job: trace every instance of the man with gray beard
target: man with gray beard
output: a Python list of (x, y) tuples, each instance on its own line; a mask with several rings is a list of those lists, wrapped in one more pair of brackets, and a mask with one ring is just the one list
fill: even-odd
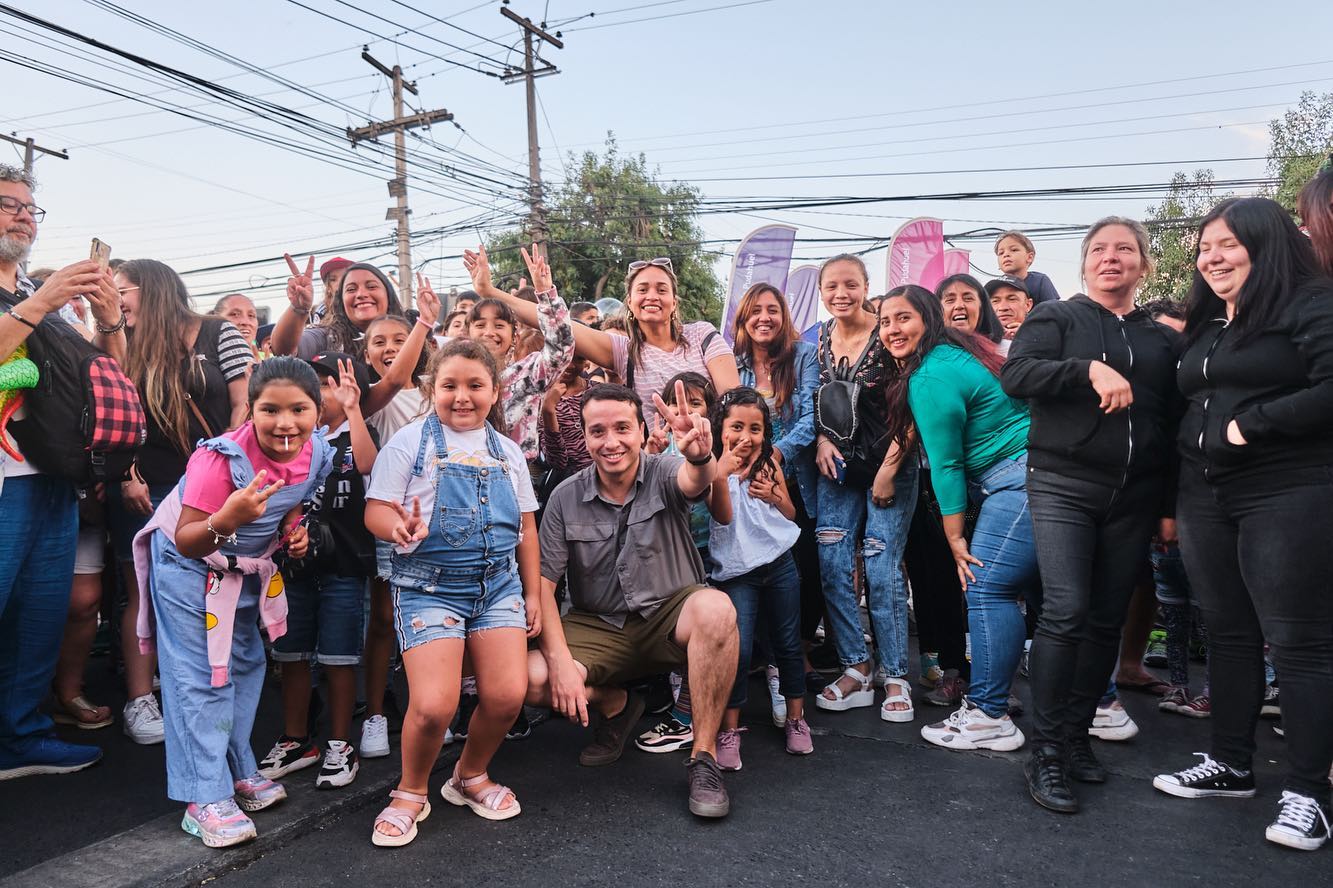
[[(99, 747), (66, 743), (54, 737), (51, 719), (37, 708), (49, 687), (56, 665), (69, 602), (78, 527), (77, 500), (72, 482), (37, 471), (29, 462), (0, 453), (0, 639), (0, 780), (29, 775), (77, 771), (93, 764), (102, 756)], [(88, 259), (55, 271), (38, 290), (20, 269), (31, 248), (44, 212), (32, 202), (33, 179), (23, 171), (0, 163), (0, 364), (6, 363), (40, 326), (42, 343), (59, 343), (61, 336), (81, 336), (57, 314), (73, 297), (88, 293), (98, 332), (97, 346), (123, 357), (125, 344), (118, 297), (109, 272), (100, 271), (97, 263)], [(22, 410), (13, 419), (21, 421)]]

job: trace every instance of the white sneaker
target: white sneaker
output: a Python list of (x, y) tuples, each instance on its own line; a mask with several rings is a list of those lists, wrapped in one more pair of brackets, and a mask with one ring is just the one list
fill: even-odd
[(787, 716), (787, 703), (785, 698), (780, 692), (780, 685), (778, 668), (769, 664), (766, 668), (766, 680), (770, 698), (771, 714), (774, 727), (785, 728)]
[(361, 756), (368, 758), (384, 757), (390, 755), (390, 746), (388, 736), (388, 723), (386, 717), (382, 715), (375, 715), (366, 719), (363, 723), (359, 747)]
[(143, 745), (163, 743), (165, 733), (163, 717), (156, 698), (151, 693), (128, 701), (123, 710), (123, 731), (134, 742)]
[(320, 771), (316, 778), (315, 784), (317, 789), (343, 787), (353, 782), (359, 770), (359, 763), (356, 749), (343, 740), (329, 740), (326, 746)]
[(1088, 732), (1093, 737), (1106, 741), (1126, 741), (1137, 735), (1139, 731), (1137, 724), (1127, 714), (1119, 700), (1115, 700), (1106, 707), (1099, 706), (1092, 724)]
[(1025, 737), (1007, 714), (1000, 718), (992, 718), (964, 697), (962, 706), (943, 721), (923, 727), (921, 731), (922, 738), (935, 745), (950, 749), (963, 750), (985, 749), (999, 751), (1013, 751), (1023, 746)]

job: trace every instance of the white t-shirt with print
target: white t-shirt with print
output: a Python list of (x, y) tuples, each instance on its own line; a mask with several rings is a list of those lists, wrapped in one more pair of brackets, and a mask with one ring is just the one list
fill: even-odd
[[(427, 421), (423, 418), (400, 429), (381, 450), (373, 468), (366, 498), (388, 502), (397, 502), (410, 509), (413, 497), (419, 498), (422, 516), (431, 516), (435, 507), (435, 469), (437, 465), (434, 443), (428, 441), (422, 474), (418, 477), (411, 474)], [(449, 462), (478, 466), (496, 466), (499, 462), (489, 453), (485, 428), (458, 432), (445, 425), (443, 429)], [(527, 463), (517, 443), (502, 435), (497, 436), (509, 468), (508, 477), (513, 485), (520, 512), (537, 512), (538, 504)], [(395, 550), (404, 554), (413, 551), (419, 543), (405, 547), (395, 546)]]

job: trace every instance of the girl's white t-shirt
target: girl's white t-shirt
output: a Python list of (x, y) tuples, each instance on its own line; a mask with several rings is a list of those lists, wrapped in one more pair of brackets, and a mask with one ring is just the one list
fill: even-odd
[(401, 390), (380, 410), (367, 418), (368, 425), (375, 429), (381, 442), (389, 441), (397, 432), (414, 420), (423, 418), (430, 406), (418, 387), (411, 386)]
[[(398, 431), (380, 451), (373, 468), (365, 499), (400, 503), (410, 510), (413, 497), (419, 498), (422, 517), (430, 518), (435, 507), (435, 472), (437, 460), (433, 442), (428, 442), (422, 475), (415, 477), (412, 473), (426, 422), (424, 418), (409, 424)], [(477, 466), (495, 466), (499, 462), (489, 454), (485, 427), (462, 432), (453, 430), (446, 425), (443, 429), (449, 462)], [(527, 463), (517, 443), (502, 435), (497, 435), (509, 468), (508, 476), (514, 488), (520, 512), (537, 512), (538, 504)], [(395, 550), (403, 554), (413, 551), (419, 543), (405, 547), (395, 546)]]

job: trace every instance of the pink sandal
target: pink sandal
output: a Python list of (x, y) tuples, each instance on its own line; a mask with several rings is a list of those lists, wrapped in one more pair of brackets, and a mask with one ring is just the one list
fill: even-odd
[[(390, 797), (423, 805), (421, 809), (416, 815), (407, 810), (389, 805), (377, 815), (372, 833), (372, 843), (377, 846), (388, 847), (401, 847), (411, 842), (416, 838), (418, 831), (417, 824), (423, 821), (429, 816), (431, 810), (427, 795), (394, 790), (390, 792)], [(382, 823), (389, 824), (399, 830), (399, 835), (390, 835), (379, 831), (377, 827)]]
[[(457, 764), (453, 775), (440, 790), (445, 800), (456, 806), (466, 806), (479, 816), (494, 821), (509, 819), (521, 813), (521, 807), (514, 792), (507, 787), (497, 784), (481, 792), (479, 796), (474, 798), (466, 793), (466, 788), (480, 784), (489, 779), (487, 772), (470, 778), (460, 778)], [(499, 807), (507, 796), (512, 798), (511, 806), (504, 808)]]

